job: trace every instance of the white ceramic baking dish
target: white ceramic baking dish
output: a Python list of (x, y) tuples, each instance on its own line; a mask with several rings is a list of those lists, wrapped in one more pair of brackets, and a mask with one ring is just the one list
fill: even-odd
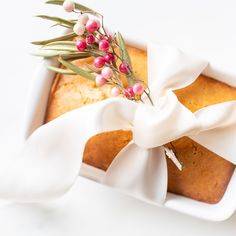
[[(236, 208), (236, 172), (234, 172), (226, 191), (222, 199), (219, 203), (215, 204), (210, 204), (204, 203), (187, 198), (182, 196), (169, 193), (167, 195), (166, 203), (162, 206), (167, 208), (206, 220), (217, 221), (221, 221), (225, 220), (231, 216), (234, 212)], [(30, 90), (28, 102), (26, 110), (23, 133), (25, 141), (32, 132), (43, 124), (47, 105), (48, 98), (51, 86), (55, 76), (55, 73), (46, 69), (45, 64), (46, 62), (55, 66), (57, 62), (48, 60), (42, 60), (42, 62), (39, 66), (34, 77), (32, 79), (32, 84)], [(227, 74), (222, 72), (222, 69), (220, 72), (211, 68), (205, 71), (204, 74), (213, 78), (218, 79), (223, 76), (228, 76), (228, 82), (231, 78)], [(94, 176), (90, 174), (90, 169), (92, 168), (94, 172), (95, 168), (85, 165), (83, 165), (81, 169), (80, 175), (84, 176), (88, 178), (96, 180)], [(135, 45), (142, 48), (145, 48), (145, 44), (140, 41), (135, 41), (134, 44), (132, 40), (128, 40), (130, 44)], [(99, 174), (104, 175), (103, 171), (96, 169), (96, 177), (98, 173)]]

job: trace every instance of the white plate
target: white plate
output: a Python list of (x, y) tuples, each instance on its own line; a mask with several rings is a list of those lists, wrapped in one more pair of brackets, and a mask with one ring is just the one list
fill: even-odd
[[(236, 208), (236, 173), (235, 171), (230, 181), (226, 191), (223, 197), (219, 203), (215, 204), (209, 204), (197, 201), (178, 195), (168, 193), (166, 201), (163, 207), (164, 207), (193, 216), (203, 219), (214, 221), (221, 221), (225, 220), (231, 216), (234, 212)], [(56, 65), (56, 62), (43, 60), (37, 71), (35, 76), (33, 79), (27, 106), (25, 118), (24, 129), (24, 135), (25, 141), (32, 132), (43, 124), (47, 105), (48, 98), (51, 86), (55, 76), (54, 72), (47, 70), (44, 64), (47, 63), (51, 64)], [(213, 77), (217, 79), (223, 77), (228, 78), (229, 84), (231, 80), (232, 82), (231, 85), (235, 85), (235, 81), (232, 81), (231, 78), (227, 73), (220, 72), (211, 69), (206, 71), (206, 75)], [(145, 44), (143, 41), (133, 40), (131, 39), (127, 41), (144, 48)], [(84, 166), (81, 171), (81, 175), (85, 175), (84, 173), (89, 171), (89, 167), (85, 165)]]

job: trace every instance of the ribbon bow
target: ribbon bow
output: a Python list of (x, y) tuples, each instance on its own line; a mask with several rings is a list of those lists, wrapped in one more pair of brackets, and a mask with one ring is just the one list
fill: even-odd
[(148, 48), (148, 78), (154, 107), (147, 103), (138, 103), (122, 98), (112, 98), (71, 111), (37, 129), (27, 140), (20, 155), (7, 165), (0, 165), (0, 197), (26, 201), (36, 201), (58, 197), (70, 189), (79, 173), (81, 167), (84, 148), (89, 138), (99, 133), (121, 129), (133, 131), (133, 140), (118, 154), (102, 179), (97, 180), (139, 198), (161, 205), (165, 200), (167, 189), (167, 167), (163, 145), (184, 136), (188, 136), (200, 144), (231, 162), (236, 164), (235, 146), (236, 142), (236, 101), (226, 102), (206, 107), (194, 113), (185, 108), (178, 100), (172, 90), (183, 88), (195, 81), (207, 66), (207, 62), (192, 57), (175, 48), (150, 44)]

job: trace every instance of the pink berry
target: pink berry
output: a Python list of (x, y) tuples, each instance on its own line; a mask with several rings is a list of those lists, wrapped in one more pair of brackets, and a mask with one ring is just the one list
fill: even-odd
[(113, 87), (111, 91), (111, 96), (115, 97), (120, 95), (120, 91), (117, 87)]
[(86, 25), (87, 21), (88, 23), (89, 17), (87, 14), (84, 13), (80, 15), (78, 19), (78, 23), (83, 24), (81, 25)]
[(110, 45), (108, 41), (103, 39), (103, 41), (102, 39), (99, 43), (99, 49), (104, 52), (107, 52), (109, 49)]
[(75, 7), (75, 3), (73, 1), (69, 0), (65, 0), (63, 4), (63, 7), (66, 12), (70, 12), (74, 11)]
[(83, 25), (78, 24), (80, 23), (76, 23), (73, 28), (74, 33), (75, 33), (80, 36), (82, 36), (84, 34), (85, 30), (85, 26)]
[(104, 78), (109, 79), (112, 77), (113, 73), (112, 69), (109, 67), (104, 67), (101, 72), (101, 74)]
[(97, 68), (102, 68), (103, 67), (105, 63), (105, 59), (104, 58), (99, 56), (100, 57), (96, 57), (94, 60), (94, 66)]
[(128, 63), (124, 63), (120, 64), (119, 68), (120, 72), (121, 72), (125, 74), (129, 74), (130, 68), (130, 67)]
[(97, 86), (101, 86), (105, 84), (106, 84), (107, 81), (106, 78), (105, 79), (102, 75), (98, 74), (95, 79), (96, 83)]
[(115, 61), (115, 57), (113, 53), (107, 53), (104, 58), (107, 64), (108, 63)]
[(125, 96), (130, 99), (131, 98), (135, 96), (133, 95), (135, 95), (132, 87), (128, 86), (125, 91)]
[(83, 51), (87, 48), (87, 45), (85, 41), (83, 40), (79, 40), (76, 42), (76, 46), (78, 50), (82, 52)]
[(100, 27), (100, 22), (97, 20), (93, 20), (91, 19), (87, 21), (86, 26), (87, 31), (91, 33), (97, 31)]
[(95, 38), (94, 35), (91, 34), (87, 36), (86, 39), (87, 44), (93, 44), (95, 42)]
[(133, 90), (134, 94), (141, 95), (142, 95), (144, 91), (144, 87), (141, 83), (137, 83), (133, 85)]

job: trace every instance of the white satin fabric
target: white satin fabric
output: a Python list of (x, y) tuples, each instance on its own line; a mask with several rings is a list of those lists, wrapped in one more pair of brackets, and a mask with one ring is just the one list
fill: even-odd
[(21, 153), (9, 162), (0, 163), (0, 197), (20, 201), (37, 201), (50, 199), (60, 196), (68, 191), (73, 184), (80, 171), (84, 149), (88, 139), (94, 135), (103, 132), (121, 129), (133, 131), (133, 139), (117, 156), (107, 171), (105, 177), (97, 181), (118, 189), (141, 199), (161, 205), (165, 200), (167, 189), (167, 168), (163, 145), (180, 137), (187, 136), (233, 163), (236, 164), (236, 101), (227, 102), (203, 108), (195, 113), (191, 112), (180, 103), (172, 90), (185, 87), (195, 81), (207, 66), (207, 62), (188, 55), (173, 47), (148, 44), (148, 76), (152, 99), (155, 105), (151, 106), (144, 96), (145, 104), (133, 102), (123, 98), (112, 98), (71, 111), (37, 129), (26, 142)]

